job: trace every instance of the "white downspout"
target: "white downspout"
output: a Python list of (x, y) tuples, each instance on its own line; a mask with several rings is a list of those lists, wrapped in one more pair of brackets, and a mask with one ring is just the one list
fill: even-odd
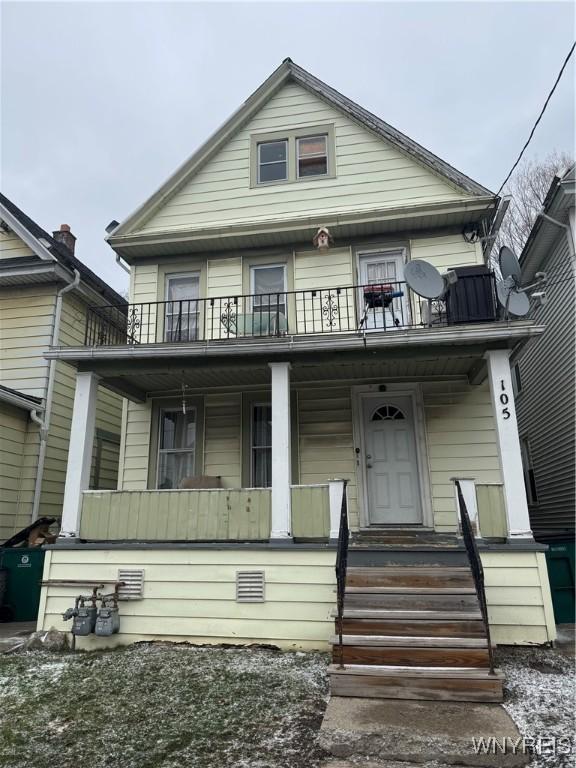
[(565, 229), (569, 248), (569, 256), (573, 274), (576, 280), (576, 251), (574, 239), (574, 233), (575, 229), (574, 224), (574, 214), (573, 209), (569, 213), (570, 224), (566, 224), (550, 216), (542, 211), (539, 215), (541, 218), (561, 228)]
[[(52, 359), (49, 362), (47, 391), (45, 402), (44, 419), (39, 418), (35, 410), (30, 412), (31, 420), (39, 425), (40, 443), (31, 517), (31, 522), (37, 521), (38, 517), (43, 478), (48, 435), (51, 414), (56, 368), (56, 361)], [(79, 286), (81, 277), (79, 271), (74, 268), (74, 280), (66, 286), (58, 291), (51, 340), (51, 346), (56, 346), (58, 340), (61, 320), (62, 296)]]
[(130, 274), (130, 269), (127, 265), (122, 262), (120, 254), (116, 254), (116, 263), (129, 274)]

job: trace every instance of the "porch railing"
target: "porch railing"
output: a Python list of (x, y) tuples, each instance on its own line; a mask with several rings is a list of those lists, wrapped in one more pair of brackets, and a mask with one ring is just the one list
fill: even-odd
[(343, 669), (343, 626), (346, 584), (348, 552), (350, 534), (348, 518), (347, 497), (347, 485), (348, 481), (344, 479), (338, 539), (335, 572), (336, 570), (337, 594), (337, 628), (338, 644), (339, 666)]
[(443, 298), (429, 302), (412, 293), (405, 282), (381, 280), (377, 283), (254, 295), (243, 295), (101, 306), (88, 308), (84, 341), (87, 346), (108, 346), (167, 343), (189, 343), (223, 339), (262, 338), (319, 334), (384, 331), (497, 320), (494, 274), (485, 274), (461, 277), (449, 289)]
[(490, 671), (491, 675), (495, 673), (495, 665), (493, 649), (491, 639), (485, 590), (483, 569), (476, 541), (474, 530), (469, 516), (459, 480), (455, 480), (463, 541), (466, 549), (472, 573), (483, 620), (485, 627), (488, 650)]

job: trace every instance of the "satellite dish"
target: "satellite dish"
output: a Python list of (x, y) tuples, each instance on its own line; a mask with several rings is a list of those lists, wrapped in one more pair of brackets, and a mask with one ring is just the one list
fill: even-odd
[(435, 299), (444, 295), (446, 289), (444, 280), (436, 268), (428, 262), (421, 260), (408, 261), (404, 268), (404, 278), (410, 289), (420, 296), (429, 299)]
[(510, 277), (514, 278), (516, 283), (520, 283), (521, 271), (520, 265), (515, 253), (511, 249), (504, 245), (500, 250), (499, 255), (499, 264), (503, 280), (505, 280)]
[(496, 289), (498, 300), (507, 313), (505, 314), (512, 314), (516, 316), (524, 316), (528, 313), (530, 306), (530, 302), (526, 293), (519, 291), (507, 281), (496, 283)]

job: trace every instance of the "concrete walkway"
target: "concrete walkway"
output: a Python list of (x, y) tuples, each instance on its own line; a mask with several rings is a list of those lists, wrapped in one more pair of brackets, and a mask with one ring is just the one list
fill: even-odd
[(526, 766), (528, 759), (523, 755), (515, 755), (510, 748), (507, 754), (475, 754), (473, 739), (496, 737), (501, 744), (505, 738), (508, 745), (516, 742), (521, 736), (511, 718), (500, 704), (487, 704), (331, 697), (326, 711), (319, 736), (320, 745), (338, 760), (326, 761), (326, 768), (394, 768), (398, 765), (407, 768), (407, 764), (446, 766), (451, 765), (497, 768)]

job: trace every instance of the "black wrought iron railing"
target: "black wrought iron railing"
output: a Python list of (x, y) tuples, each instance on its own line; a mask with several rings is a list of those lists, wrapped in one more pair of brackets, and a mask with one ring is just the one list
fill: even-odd
[(364, 333), (477, 322), (488, 322), (497, 319), (494, 278), (491, 273), (460, 278), (440, 300), (428, 301), (411, 292), (405, 282), (383, 281), (370, 284), (253, 295), (244, 295), (98, 306), (91, 307), (87, 314), (85, 341), (86, 346), (107, 346), (168, 343), (190, 343), (223, 339), (264, 338), (315, 334)]
[(458, 502), (462, 536), (468, 557), (472, 573), (476, 591), (485, 628), (488, 650), (490, 671), (491, 675), (495, 673), (495, 665), (493, 648), (492, 646), (484, 580), (484, 573), (476, 541), (474, 529), (470, 520), (461, 487), (460, 482), (455, 480)]
[(335, 571), (336, 571), (337, 595), (337, 617), (336, 622), (337, 628), (338, 646), (339, 666), (343, 668), (343, 627), (347, 571), (348, 551), (350, 534), (348, 518), (347, 497), (347, 488), (348, 480), (343, 480), (343, 492), (340, 519)]

